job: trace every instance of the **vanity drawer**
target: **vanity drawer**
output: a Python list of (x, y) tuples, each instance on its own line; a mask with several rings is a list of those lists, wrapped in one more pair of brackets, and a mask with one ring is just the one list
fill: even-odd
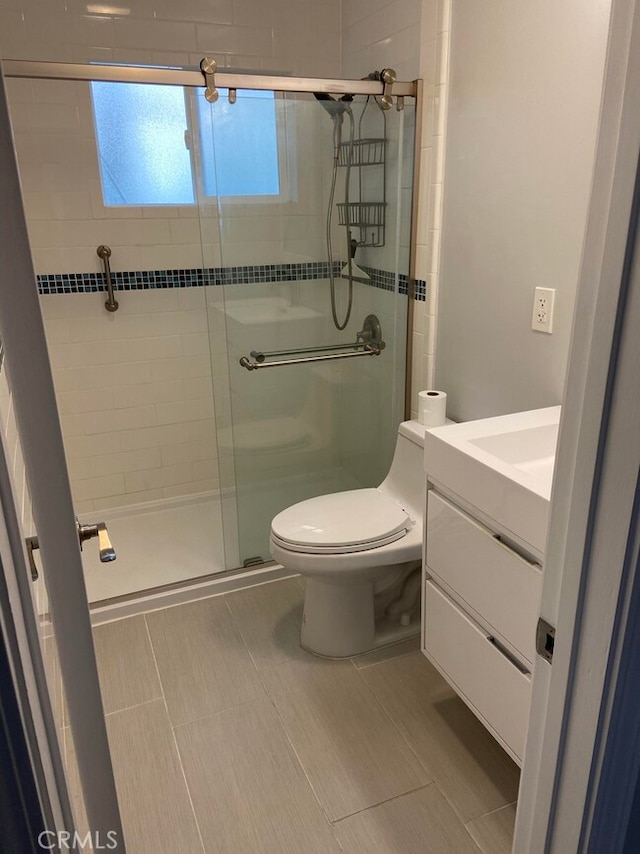
[(521, 763), (526, 739), (531, 693), (531, 676), (522, 672), (495, 644), (492, 639), (450, 599), (431, 582), (427, 582), (425, 602), (425, 652), (459, 694), (472, 708), (483, 722), (504, 744), (515, 759)]
[(428, 493), (427, 510), (426, 561), (429, 573), (444, 583), (463, 604), (467, 605), (487, 622), (527, 660), (532, 664), (535, 654), (535, 634), (541, 598), (542, 574), (539, 565), (531, 563), (500, 541), (489, 531), (432, 490)]

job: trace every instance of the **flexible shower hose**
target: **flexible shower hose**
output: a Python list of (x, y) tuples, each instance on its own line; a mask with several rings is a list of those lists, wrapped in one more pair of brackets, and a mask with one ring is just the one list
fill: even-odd
[(337, 115), (334, 119), (334, 158), (332, 180), (326, 220), (326, 238), (329, 266), (330, 291), (332, 316), (335, 327), (339, 330), (344, 330), (350, 318), (353, 304), (353, 287), (349, 197), (349, 190), (351, 166), (354, 142), (354, 120), (351, 108), (347, 107), (346, 111), (349, 117), (349, 147), (345, 180), (345, 225), (348, 272), (348, 304), (343, 322), (338, 321), (336, 302), (336, 291), (331, 233), (334, 203), (341, 139), (341, 127)]

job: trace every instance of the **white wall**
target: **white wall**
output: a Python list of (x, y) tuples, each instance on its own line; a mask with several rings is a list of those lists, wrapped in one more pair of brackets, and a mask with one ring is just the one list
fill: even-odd
[[(105, 312), (101, 293), (43, 296), (42, 302), (76, 509), (84, 511), (217, 488), (219, 481), (215, 442), (212, 381), (223, 387), (226, 378), (210, 362), (206, 307), (203, 288), (122, 293), (116, 315)], [(261, 205), (258, 210), (225, 205), (220, 222), (215, 206), (205, 211), (196, 206), (109, 208), (102, 201), (88, 85), (66, 81), (8, 80), (7, 86), (34, 262), (37, 274), (101, 271), (95, 249), (101, 242), (112, 246), (111, 269), (124, 271), (318, 260), (324, 256), (321, 211), (326, 190), (320, 178), (300, 162), (296, 185), (297, 200), (284, 207)], [(197, 66), (203, 55), (214, 54), (221, 67), (323, 76), (340, 76), (340, 0), (317, 4), (308, 0), (190, 0), (177, 4), (163, 0), (133, 0), (127, 4), (103, 5), (104, 13), (86, 14), (88, 6), (78, 0), (55, 4), (42, 0), (18, 0), (0, 8), (0, 52), (4, 58), (77, 62), (99, 61)], [(307, 144), (331, 147), (331, 122), (312, 102), (318, 128), (298, 120), (294, 132), (299, 150), (308, 152)]]
[(340, 37), (340, 0), (326, 0), (321, 4), (308, 0), (217, 0), (129, 0), (125, 3), (89, 4), (80, 0), (69, 0), (65, 3), (48, 0), (10, 0), (0, 11), (0, 39), (4, 58), (70, 62), (109, 61), (149, 64), (197, 65), (203, 55), (214, 55), (221, 66), (273, 70), (308, 76), (333, 76), (339, 65)]
[[(436, 375), (438, 385), (449, 393), (449, 415), (465, 420), (561, 403), (573, 307), (589, 192), (608, 26), (609, 2), (595, 3), (511, 0), (486, 0), (470, 3), (453, 0), (444, 208)], [(553, 335), (530, 330), (535, 286), (557, 289)]]
[(422, 78), (423, 85), (421, 140), (418, 165), (420, 188), (417, 216), (416, 277), (426, 282), (427, 302), (416, 302), (412, 343), (413, 353), (412, 416), (417, 416), (417, 392), (433, 386), (433, 377), (441, 222), (442, 192), (444, 168), (444, 144), (450, 0), (377, 0), (373, 3), (362, 0), (343, 0), (343, 69), (345, 76), (360, 77), (372, 70), (393, 67), (401, 80)]
[(216, 452), (212, 378), (204, 287), (128, 292), (119, 295), (120, 307), (116, 314), (108, 314), (103, 308), (104, 293), (44, 295), (41, 300), (76, 512), (144, 502), (216, 489), (219, 484)]

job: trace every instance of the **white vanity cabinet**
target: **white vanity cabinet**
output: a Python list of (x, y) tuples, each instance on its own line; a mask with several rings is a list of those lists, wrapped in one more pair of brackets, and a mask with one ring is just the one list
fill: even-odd
[(486, 525), (455, 504), (455, 498), (442, 496), (436, 486), (427, 492), (427, 523), (425, 527), (425, 557), (423, 569), (423, 606), (422, 651), (515, 760), (521, 764), (527, 731), (531, 689), (531, 675), (535, 652), (535, 633), (541, 597), (542, 575), (540, 563), (520, 548), (513, 548), (505, 531), (485, 517)]

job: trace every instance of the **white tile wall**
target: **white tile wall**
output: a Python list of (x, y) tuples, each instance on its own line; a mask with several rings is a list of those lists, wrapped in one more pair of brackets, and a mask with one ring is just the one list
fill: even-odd
[[(10, 469), (9, 474), (11, 479), (21, 527), (24, 537), (36, 535), (32, 513), (32, 508), (21, 443), (16, 421), (10, 380), (5, 362), (0, 371), (0, 427)], [(42, 574), (39, 579), (34, 583), (32, 589), (38, 614), (43, 615), (48, 611), (48, 600)]]
[[(123, 292), (118, 313), (108, 314), (102, 306), (103, 295), (87, 294), (49, 295), (41, 298), (74, 499), (82, 511), (146, 501), (181, 494), (217, 489), (219, 484), (217, 467), (211, 365), (209, 360), (204, 287), (180, 291)], [(195, 426), (204, 435), (197, 441), (193, 440)]]
[[(243, 226), (245, 207), (239, 205), (228, 220), (231, 229), (229, 259), (220, 257), (218, 227), (215, 217), (201, 242), (196, 208), (105, 208), (102, 201), (88, 85), (64, 81), (9, 81), (9, 98), (36, 269), (37, 273), (100, 271), (94, 248), (101, 243), (111, 245), (113, 270), (158, 269), (202, 266), (203, 260), (202, 242), (206, 243), (206, 264), (274, 263), (290, 253), (281, 234), (274, 234), (267, 215)], [(214, 54), (222, 66), (317, 76), (339, 76), (341, 33), (339, 0), (318, 4), (305, 0), (187, 0), (178, 6), (170, 0), (134, 0), (117, 8), (104, 5), (104, 15), (79, 0), (55, 3), (44, 0), (13, 0), (11, 8), (0, 12), (0, 54), (5, 58), (76, 62), (108, 61), (195, 66), (206, 52)], [(298, 239), (292, 248), (299, 257), (315, 256), (317, 248)], [(315, 232), (308, 226), (303, 235)]]
[(412, 416), (417, 416), (417, 392), (433, 385), (434, 371), (438, 277), (442, 213), (442, 187), (444, 176), (444, 140), (446, 113), (446, 93), (451, 0), (372, 0), (343, 0), (343, 69), (345, 76), (360, 77), (374, 69), (393, 67), (401, 79), (422, 78), (424, 85), (424, 93), (419, 170), (420, 189), (419, 196), (416, 256), (416, 277), (427, 281), (427, 303), (416, 303), (413, 349)]
[[(102, 295), (53, 296), (42, 299), (74, 491), (82, 510), (171, 496), (217, 484), (214, 457), (202, 457), (206, 443), (214, 437), (212, 397), (203, 387), (211, 381), (208, 338), (202, 306), (182, 305), (186, 292), (123, 293), (120, 310), (114, 317), (104, 313)], [(111, 245), (113, 270), (207, 266), (312, 260), (324, 257), (323, 217), (328, 189), (327, 177), (301, 167), (292, 185), (296, 202), (287, 217), (271, 216), (268, 208), (224, 207), (224, 247), (221, 252), (217, 210), (200, 211), (200, 222), (193, 207), (109, 209), (102, 204), (88, 86), (67, 82), (10, 80), (9, 95), (36, 271), (42, 273), (101, 270), (94, 248), (102, 242)], [(420, 20), (424, 21), (426, 0), (397, 0), (393, 3), (347, 0), (187, 0), (178, 5), (168, 0), (130, 0), (127, 14), (90, 14), (82, 1), (12, 0), (11, 7), (0, 12), (0, 51), (4, 57), (76, 62), (101, 61), (196, 65), (204, 53), (214, 52), (220, 65), (314, 76), (360, 76), (373, 68), (394, 64), (401, 78), (415, 77), (420, 70)], [(310, 103), (313, 121), (297, 122), (298, 148), (304, 152), (331, 150), (331, 122)], [(194, 441), (194, 430), (205, 434), (204, 445)]]

